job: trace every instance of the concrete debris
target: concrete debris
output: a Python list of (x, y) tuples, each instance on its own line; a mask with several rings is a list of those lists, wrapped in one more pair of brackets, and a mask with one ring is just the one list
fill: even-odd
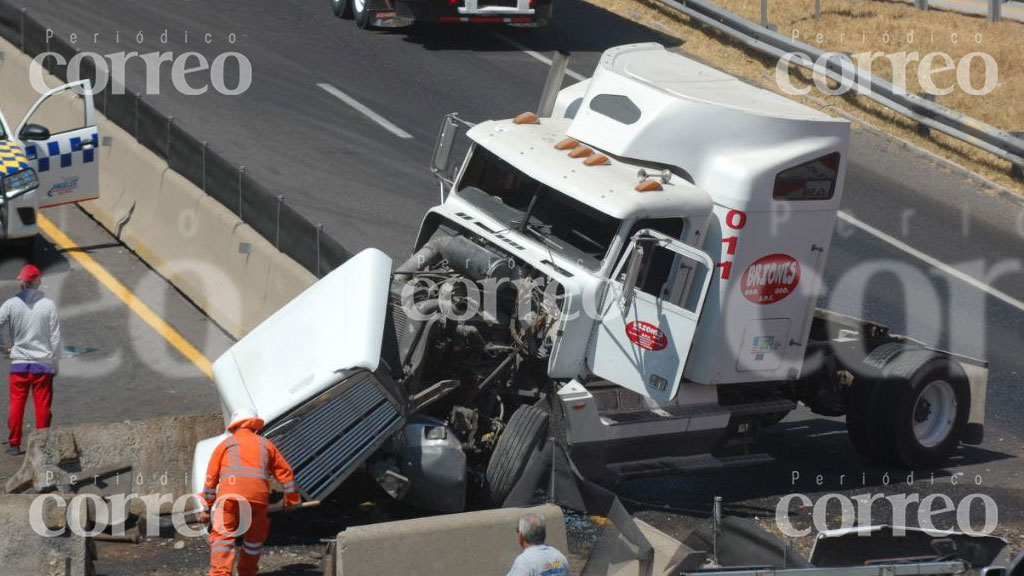
[(667, 534), (640, 520), (634, 518), (635, 523), (653, 548), (653, 557), (647, 561), (637, 560), (637, 550), (610, 523), (606, 528), (606, 532), (594, 547), (583, 571), (583, 576), (660, 576), (680, 573), (680, 567), (697, 568), (706, 557), (706, 553), (693, 550)]
[(30, 491), (76, 493), (88, 485), (103, 495), (120, 494), (137, 494), (140, 498), (131, 499), (129, 510), (131, 514), (140, 514), (146, 509), (141, 497), (160, 494), (165, 498), (160, 504), (160, 513), (169, 513), (174, 500), (191, 491), (189, 474), (194, 446), (198, 440), (221, 433), (223, 426), (222, 416), (218, 413), (127, 421), (116, 423), (92, 423), (33, 431), (30, 435), (22, 467), (6, 482), (5, 492), (14, 493)]

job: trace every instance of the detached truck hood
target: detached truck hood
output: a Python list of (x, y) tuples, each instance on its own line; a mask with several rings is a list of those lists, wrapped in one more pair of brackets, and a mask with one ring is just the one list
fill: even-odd
[[(389, 296), (391, 260), (377, 249), (366, 249), (310, 287), (244, 337), (214, 363), (214, 376), (227, 422), (234, 409), (250, 408), (267, 423), (263, 434), (275, 443), (294, 470), (298, 490), (308, 500), (322, 500), (405, 425), (403, 400), (374, 374), (379, 364)], [(201, 494), (210, 456), (225, 435), (198, 442), (193, 460), (193, 488)]]
[(348, 371), (363, 369), (374, 372), (379, 364), (390, 281), (391, 259), (378, 249), (366, 249), (306, 290), (258, 326), (217, 359), (213, 366), (215, 384), (221, 399), (226, 419), (238, 408), (250, 408), (269, 425), (279, 417), (311, 399), (342, 379)]

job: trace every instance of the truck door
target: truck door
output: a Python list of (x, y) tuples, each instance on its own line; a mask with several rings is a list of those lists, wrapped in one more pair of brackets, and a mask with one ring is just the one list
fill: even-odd
[(596, 376), (660, 402), (665, 402), (674, 398), (679, 386), (710, 282), (713, 265), (711, 258), (705, 253), (663, 234), (647, 229), (634, 235), (629, 247), (617, 265), (599, 310), (600, 320), (596, 325), (588, 350), (588, 367)]
[[(22, 141), (28, 158), (38, 174), (40, 195), (39, 207), (44, 208), (93, 199), (99, 196), (98, 137), (90, 81), (83, 80), (49, 90), (31, 107), (16, 131), (17, 138)], [(76, 97), (72, 91), (79, 88), (82, 96)]]

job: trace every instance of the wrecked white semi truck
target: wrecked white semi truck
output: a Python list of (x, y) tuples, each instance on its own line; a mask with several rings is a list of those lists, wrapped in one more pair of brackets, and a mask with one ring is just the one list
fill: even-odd
[[(846, 416), (850, 439), (869, 459), (917, 468), (939, 465), (962, 443), (980, 443), (983, 431), (987, 365), (893, 335), (883, 326), (815, 308), (842, 193), (849, 134), (848, 124), (649, 43), (607, 50), (592, 78), (560, 91), (536, 114), (480, 123), (468, 130), (469, 153), (447, 170), (462, 121), (446, 118), (433, 163), (442, 180), (442, 203), (426, 213), (411, 259), (395, 268), (381, 251), (365, 250), (312, 286), (231, 348), (213, 366), (225, 415), (240, 407), (253, 408), (267, 423), (266, 432), (296, 469), (298, 489), (309, 499), (321, 499), (360, 467), (370, 471), (391, 495), (446, 513), (464, 508), (467, 478), (480, 480), (493, 504), (504, 502), (534, 450), (551, 436), (565, 445), (584, 475), (611, 480), (632, 475), (761, 462), (769, 458), (751, 450), (761, 428), (778, 421), (802, 402), (819, 415)], [(196, 447), (195, 480), (201, 481), (215, 437)]]

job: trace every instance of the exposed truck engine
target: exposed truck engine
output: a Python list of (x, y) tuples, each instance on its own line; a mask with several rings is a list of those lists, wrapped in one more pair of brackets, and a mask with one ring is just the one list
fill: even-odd
[[(425, 216), (411, 257), (396, 267), (384, 253), (367, 249), (311, 287), (232, 347), (213, 367), (225, 414), (243, 405), (268, 422), (266, 431), (296, 469), (298, 487), (307, 499), (324, 498), (357, 469), (365, 469), (393, 496), (439, 512), (462, 510), (468, 485), (478, 484), (492, 505), (501, 505), (522, 474), (531, 454), (550, 438), (563, 445), (584, 475), (610, 483), (625, 477), (765, 462), (770, 457), (756, 452), (757, 434), (802, 403), (820, 415), (845, 416), (851, 442), (868, 459), (915, 468), (938, 466), (963, 442), (979, 443), (983, 432), (987, 366), (890, 333), (885, 326), (816, 308), (841, 196), (849, 135), (849, 124), (745, 83), (654, 44), (609, 49), (591, 79), (563, 89), (548, 110), (470, 126), (465, 159), (453, 159), (453, 149), (467, 124), (453, 115), (445, 119), (432, 164), (442, 183), (442, 202)], [(194, 475), (200, 480), (215, 437), (197, 446)]]

